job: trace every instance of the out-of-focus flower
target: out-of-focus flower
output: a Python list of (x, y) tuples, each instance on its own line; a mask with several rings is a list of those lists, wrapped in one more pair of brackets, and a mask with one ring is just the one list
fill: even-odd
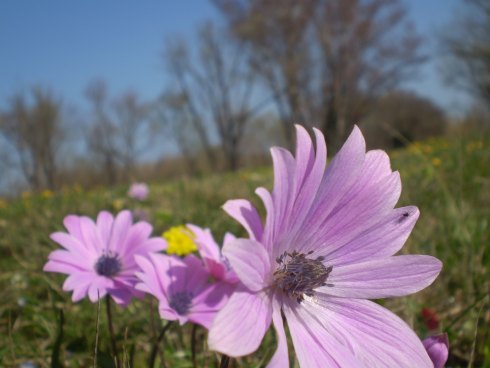
[(436, 330), (439, 328), (439, 318), (436, 312), (433, 310), (429, 308), (424, 308), (420, 311), (427, 329), (431, 331)]
[(389, 159), (385, 152), (378, 150), (366, 152), (364, 137), (356, 126), (347, 141), (326, 169), (326, 145), (322, 133), (315, 129), (316, 150), (306, 130), (298, 125), (296, 156), (281, 148), (271, 149), (274, 166), (274, 185), (272, 193), (260, 187), (256, 192), (263, 200), (267, 213), (264, 226), (254, 206), (246, 200), (226, 202), (224, 209), (246, 228), (250, 238), (231, 241), (222, 249), (241, 282), (223, 308), (217, 315), (210, 330), (208, 341), (211, 349), (237, 358), (255, 351), (272, 323), (276, 330), (278, 345), (268, 367), (289, 367), (289, 359), (283, 316), (287, 322), (300, 367), (432, 367), (432, 363), (421, 341), (405, 322), (383, 307), (366, 299), (386, 298), (411, 294), (429, 286), (441, 271), (442, 263), (434, 257), (419, 255), (394, 255), (402, 248), (419, 215), (418, 209), (412, 206), (394, 209), (402, 190), (399, 174), (391, 170)]
[(123, 209), (125, 202), (124, 204), (124, 200), (120, 199), (116, 199), (112, 201), (112, 206), (114, 210), (119, 211), (122, 209)]
[(134, 257), (142, 272), (135, 272), (141, 282), (137, 284), (136, 288), (144, 292), (154, 295), (159, 301), (159, 313), (162, 318), (168, 320), (178, 320), (181, 325), (189, 321), (199, 324), (208, 329), (217, 312), (222, 308), (234, 286), (224, 282), (209, 283), (208, 274), (201, 261), (193, 255), (189, 255), (182, 259), (162, 254), (152, 254), (149, 258), (138, 256)]
[(32, 196), (31, 192), (27, 191), (25, 191), (21, 193), (21, 197), (24, 201), (28, 201), (31, 197)]
[(0, 199), (0, 209), (6, 208), (7, 206), (7, 202), (1, 198)]
[[(188, 224), (187, 226), (195, 235), (194, 241), (197, 246), (200, 255), (208, 272), (215, 280), (228, 282), (231, 283), (236, 283), (239, 281), (235, 273), (231, 268), (228, 260), (222, 254), (219, 246), (214, 239), (210, 229), (204, 229), (192, 224)], [(236, 239), (231, 233), (226, 233), (224, 240), (224, 245)]]
[(89, 299), (94, 303), (108, 293), (117, 304), (127, 305), (133, 296), (143, 296), (134, 287), (137, 281), (135, 272), (138, 268), (133, 257), (137, 255), (144, 257), (167, 248), (165, 241), (159, 237), (150, 238), (152, 226), (144, 221), (133, 224), (131, 213), (127, 210), (119, 213), (115, 218), (109, 213), (105, 211), (100, 212), (95, 223), (90, 217), (70, 215), (64, 218), (64, 225), (69, 233), (59, 232), (51, 234), (51, 239), (62, 246), (65, 250), (56, 250), (50, 253), (48, 262), (44, 267), (44, 271), (63, 273), (69, 275), (63, 286), (64, 291), (73, 291), (72, 300), (76, 302), (88, 295)]
[(147, 184), (145, 183), (133, 183), (130, 187), (130, 188), (128, 192), (128, 196), (134, 199), (141, 201), (145, 200), (148, 197), (149, 193), (149, 188)]
[(53, 197), (54, 193), (50, 190), (47, 189), (42, 191), (41, 196), (46, 199), (48, 199), (52, 197)]
[(176, 226), (170, 228), (162, 234), (163, 238), (167, 241), (168, 247), (166, 251), (169, 254), (174, 254), (179, 256), (183, 256), (191, 253), (197, 251), (197, 246), (194, 240), (195, 235), (187, 228), (184, 226)]
[(433, 166), (438, 167), (442, 164), (440, 163), (442, 163), (440, 158), (436, 157), (434, 157), (433, 159), (432, 157), (432, 162)]
[(441, 334), (428, 337), (423, 340), (423, 344), (429, 356), (432, 361), (435, 368), (443, 368), (448, 358), (448, 353), (449, 345), (448, 338), (447, 334)]

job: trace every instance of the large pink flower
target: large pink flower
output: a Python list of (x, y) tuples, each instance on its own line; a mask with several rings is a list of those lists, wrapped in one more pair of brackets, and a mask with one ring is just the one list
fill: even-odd
[(430, 285), (441, 271), (442, 263), (434, 257), (419, 255), (395, 255), (403, 246), (419, 215), (418, 209), (412, 206), (394, 209), (401, 192), (400, 174), (391, 170), (389, 159), (385, 152), (377, 150), (366, 152), (364, 139), (359, 129), (355, 128), (343, 147), (326, 169), (326, 145), (323, 135), (315, 128), (316, 152), (307, 131), (298, 125), (296, 156), (281, 148), (272, 148), (275, 181), (272, 194), (260, 187), (256, 192), (264, 203), (267, 213), (264, 226), (253, 204), (245, 200), (229, 201), (223, 208), (247, 229), (250, 238), (236, 240), (225, 245), (223, 251), (241, 282), (227, 304), (218, 314), (209, 332), (209, 345), (213, 349), (233, 357), (243, 356), (255, 351), (272, 322), (277, 333), (278, 347), (268, 367), (289, 367), (288, 350), (283, 323), (283, 314), (287, 321), (297, 357), (301, 367), (432, 367), (432, 363), (418, 337), (401, 319), (369, 299), (392, 297), (414, 293)]
[(63, 286), (64, 291), (73, 291), (72, 300), (76, 302), (88, 295), (93, 303), (108, 293), (117, 304), (127, 305), (133, 296), (142, 296), (142, 293), (134, 288), (137, 281), (135, 273), (138, 267), (134, 259), (135, 255), (147, 256), (151, 253), (166, 249), (166, 242), (160, 237), (150, 238), (152, 227), (148, 222), (138, 222), (133, 224), (130, 211), (122, 211), (114, 218), (109, 212), (103, 211), (98, 214), (96, 222), (85, 216), (68, 215), (64, 220), (64, 225), (69, 233), (59, 232), (51, 234), (51, 239), (62, 246), (65, 250), (56, 250), (50, 253), (49, 260), (43, 270), (49, 272), (65, 273), (69, 275)]
[(168, 320), (178, 320), (181, 325), (189, 321), (199, 324), (206, 328), (209, 328), (216, 314), (224, 305), (233, 289), (233, 285), (223, 282), (210, 282), (208, 272), (201, 261), (193, 255), (188, 255), (183, 259), (162, 254), (154, 254), (149, 257), (135, 257), (141, 270), (136, 273), (140, 281), (136, 287), (140, 290), (155, 296), (159, 301), (159, 313), (162, 318)]

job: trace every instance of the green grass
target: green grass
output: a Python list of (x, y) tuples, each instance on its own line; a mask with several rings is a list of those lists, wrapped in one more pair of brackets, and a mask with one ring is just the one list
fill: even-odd
[[(257, 170), (162, 183), (151, 183), (151, 198), (140, 205), (126, 198), (126, 188), (107, 190), (103, 188), (89, 192), (78, 189), (67, 189), (55, 194), (26, 195), (8, 203), (0, 202), (0, 367), (15, 367), (26, 361), (33, 361), (41, 367), (50, 367), (53, 350), (59, 349), (61, 363), (67, 367), (86, 367), (92, 364), (96, 328), (97, 306), (85, 300), (75, 304), (71, 302), (70, 295), (62, 291), (63, 275), (45, 274), (41, 271), (49, 252), (58, 247), (49, 238), (50, 232), (62, 230), (62, 217), (70, 213), (94, 216), (102, 209), (117, 211), (123, 208), (141, 208), (149, 212), (157, 235), (170, 226), (189, 222), (212, 228), (217, 240), (221, 240), (227, 230), (241, 236), (243, 230), (219, 208), (229, 198), (251, 198), (263, 214), (262, 207), (253, 192), (257, 186), (272, 187), (272, 176), (270, 168)], [(380, 301), (407, 321), (422, 338), (428, 333), (420, 313), (422, 308), (431, 308), (440, 316), (440, 329), (449, 333), (451, 347), (450, 366), (490, 366), (490, 135), (449, 140), (441, 139), (415, 144), (406, 149), (390, 153), (393, 168), (400, 171), (403, 184), (402, 198), (399, 205), (413, 204), (420, 208), (421, 216), (403, 252), (435, 255), (445, 263), (442, 273), (432, 286), (414, 296)], [(151, 337), (162, 324), (154, 312), (154, 301), (148, 297), (141, 301), (135, 301), (127, 308), (114, 310), (119, 346), (124, 346), (128, 357), (134, 356), (134, 367), (143, 366), (149, 353)], [(174, 326), (167, 334), (165, 356), (169, 367), (192, 367), (189, 348), (191, 326), (179, 329)], [(263, 366), (274, 350), (275, 335), (270, 332), (257, 353), (238, 362), (240, 367)], [(198, 366), (216, 366), (217, 356), (205, 348), (205, 332), (201, 328), (197, 332)], [(99, 350), (106, 353), (110, 350), (105, 315), (101, 313)], [(63, 336), (59, 338), (60, 309), (64, 312)], [(107, 361), (107, 355), (100, 354), (99, 362)]]

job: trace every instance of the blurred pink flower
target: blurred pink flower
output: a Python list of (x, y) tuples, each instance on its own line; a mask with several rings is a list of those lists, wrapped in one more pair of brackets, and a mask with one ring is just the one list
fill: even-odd
[(134, 199), (142, 201), (146, 199), (148, 197), (149, 193), (149, 188), (147, 184), (145, 183), (133, 183), (130, 187), (129, 191), (128, 192), (128, 196)]
[[(223, 281), (234, 284), (238, 282), (239, 280), (234, 271), (232, 270), (228, 261), (222, 254), (219, 246), (214, 239), (210, 229), (204, 229), (192, 224), (187, 224), (188, 229), (192, 231), (195, 236), (194, 241), (198, 248), (199, 253), (209, 274), (217, 281)], [(224, 244), (236, 239), (231, 233), (225, 233)]]
[(449, 345), (448, 338), (447, 334), (441, 334), (428, 337), (423, 340), (423, 344), (429, 356), (432, 361), (435, 368), (443, 368), (448, 358), (448, 353)]
[(167, 244), (161, 237), (150, 238), (152, 226), (145, 222), (132, 223), (131, 212), (126, 210), (119, 213), (115, 218), (109, 213), (105, 211), (100, 212), (95, 223), (92, 219), (82, 216), (68, 215), (64, 220), (64, 225), (68, 232), (58, 232), (51, 234), (51, 239), (62, 246), (65, 250), (56, 250), (50, 253), (49, 260), (44, 267), (43, 271), (63, 273), (69, 275), (63, 286), (64, 291), (73, 291), (72, 300), (76, 302), (88, 295), (89, 299), (94, 303), (108, 293), (117, 304), (127, 305), (133, 296), (140, 296), (144, 295), (134, 288), (137, 281), (135, 272), (138, 268), (134, 259), (134, 255), (147, 256), (153, 252), (164, 250)]
[(232, 285), (222, 282), (209, 282), (208, 273), (199, 259), (193, 255), (189, 255), (182, 259), (178, 257), (161, 254), (152, 254), (149, 258), (137, 256), (136, 261), (141, 270), (135, 273), (141, 282), (136, 285), (137, 289), (153, 295), (159, 300), (159, 313), (162, 318), (168, 320), (178, 320), (181, 325), (189, 321), (209, 328), (216, 314), (223, 306), (233, 289)]
[(285, 149), (275, 148), (271, 150), (274, 166), (274, 185), (272, 193), (260, 187), (256, 192), (262, 199), (267, 212), (264, 225), (255, 207), (246, 200), (228, 201), (223, 208), (248, 230), (249, 239), (238, 239), (225, 244), (223, 251), (241, 282), (224, 307), (217, 315), (210, 330), (208, 340), (210, 348), (233, 357), (243, 356), (255, 352), (272, 322), (277, 334), (277, 349), (268, 367), (289, 367), (287, 340), (283, 323), (283, 315), (287, 321), (295, 352), (301, 367), (432, 367), (432, 363), (420, 340), (405, 322), (386, 309), (366, 299), (386, 298), (411, 294), (429, 286), (441, 271), (442, 263), (432, 256), (414, 255), (393, 256), (403, 247), (419, 215), (418, 209), (412, 206), (394, 209), (402, 190), (399, 174), (391, 170), (389, 158), (385, 152), (377, 150), (366, 152), (365, 140), (356, 126), (348, 139), (326, 169), (326, 145), (322, 133), (315, 129), (316, 151), (308, 132), (298, 125), (296, 157)]

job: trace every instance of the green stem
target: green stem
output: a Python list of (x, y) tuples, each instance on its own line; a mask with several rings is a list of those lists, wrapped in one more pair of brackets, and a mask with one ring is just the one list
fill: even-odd
[(115, 359), (116, 364), (116, 368), (120, 367), (117, 347), (112, 318), (111, 304), (111, 300), (109, 295), (107, 295), (106, 298), (106, 306), (107, 318), (110, 336), (113, 355)]
[(193, 324), (192, 328), (191, 337), (191, 354), (193, 367), (195, 368), (197, 367), (196, 362), (196, 344), (197, 326), (198, 328), (197, 324)]
[[(152, 348), (149, 360), (149, 364), (148, 366), (149, 368), (153, 368), (155, 363), (158, 348), (166, 332), (171, 325), (173, 321), (168, 321), (168, 322), (162, 329), (159, 335), (155, 341)], [(165, 363), (162, 359), (161, 364), (164, 368), (165, 367)]]

